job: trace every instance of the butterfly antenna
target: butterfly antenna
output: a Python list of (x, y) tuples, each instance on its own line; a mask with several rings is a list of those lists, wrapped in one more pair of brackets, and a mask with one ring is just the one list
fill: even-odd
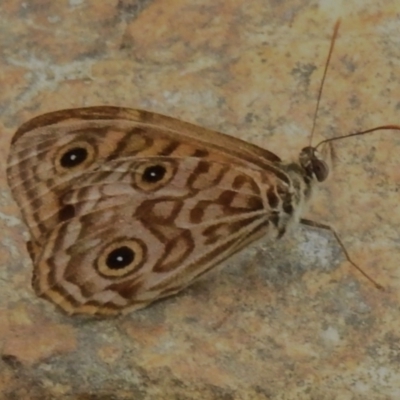
[(328, 67), (330, 63), (331, 56), (333, 52), (334, 46), (337, 36), (340, 24), (340, 19), (338, 19), (335, 24), (328, 55), (325, 65), (325, 67), (323, 75), (319, 89), (316, 107), (313, 119), (313, 123), (311, 131), (310, 140), (310, 147), (312, 142), (312, 141), (316, 125), (317, 115), (318, 115), (319, 107), (325, 80), (327, 73)]
[(338, 140), (345, 139), (351, 137), (364, 135), (370, 133), (381, 130), (400, 130), (400, 125), (383, 125), (377, 127), (371, 128), (367, 130), (353, 133), (326, 139), (318, 143), (315, 147), (315, 149), (316, 149), (322, 145), (333, 141)]

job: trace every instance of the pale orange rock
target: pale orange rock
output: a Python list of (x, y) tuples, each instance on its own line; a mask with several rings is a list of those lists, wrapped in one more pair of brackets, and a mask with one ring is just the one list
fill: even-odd
[(62, 324), (56, 324), (45, 318), (41, 317), (34, 319), (23, 310), (13, 310), (13, 314), (4, 315), (2, 319), (9, 320), (9, 324), (8, 329), (4, 336), (4, 343), (2, 351), (3, 355), (9, 358), (13, 358), (18, 362), (26, 366), (32, 366), (47, 358), (75, 351), (77, 346), (75, 330), (70, 326)]

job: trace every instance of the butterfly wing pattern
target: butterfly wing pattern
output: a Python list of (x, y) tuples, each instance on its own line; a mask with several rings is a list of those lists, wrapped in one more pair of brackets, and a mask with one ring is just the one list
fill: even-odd
[(316, 179), (314, 165), (320, 162), (312, 148), (304, 148), (299, 163), (284, 163), (273, 153), (241, 140), (168, 117), (150, 112), (116, 107), (101, 106), (57, 111), (34, 118), (20, 127), (13, 137), (7, 171), (9, 185), (31, 235), (28, 248), (34, 267), (33, 286), (37, 294), (53, 302), (69, 314), (112, 315), (141, 308), (156, 300), (174, 294), (251, 242), (270, 232), (282, 237), (288, 225), (297, 221), (303, 204), (310, 197), (312, 184)]

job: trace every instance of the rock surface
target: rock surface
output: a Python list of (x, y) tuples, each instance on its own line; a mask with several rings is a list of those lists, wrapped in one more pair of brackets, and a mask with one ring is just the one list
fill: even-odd
[(124, 317), (100, 320), (67, 317), (34, 294), (30, 284), (31, 262), (25, 249), (26, 231), (6, 183), (5, 170), (10, 139), (19, 125), (33, 116), (57, 109), (104, 104), (142, 108), (180, 118), (251, 141), (286, 158), (296, 158), (301, 148), (308, 145), (316, 100), (334, 23), (338, 17), (343, 18), (323, 93), (314, 141), (390, 123), (399, 123), (400, 93), (400, 3), (396, 0), (377, 2), (353, 0), (347, 2), (214, 0), (188, 1), (181, 0), (29, 1), (11, 0), (0, 4), (0, 74), (1, 78), (0, 215), (0, 399), (11, 400), (61, 399), (65, 400), (242, 399), (298, 400), (302, 399), (379, 400), (400, 399), (400, 200), (400, 132), (386, 132), (335, 142), (336, 162), (330, 179), (317, 190), (306, 217), (334, 226), (351, 257), (387, 290), (378, 291), (347, 263), (331, 232), (301, 226), (273, 246), (264, 242), (252, 245), (214, 272), (179, 295)]

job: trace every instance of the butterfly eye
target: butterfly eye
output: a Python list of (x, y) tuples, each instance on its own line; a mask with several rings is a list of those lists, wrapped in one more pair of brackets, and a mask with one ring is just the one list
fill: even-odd
[(121, 239), (116, 241), (115, 241), (105, 247), (98, 258), (96, 262), (97, 269), (100, 274), (106, 277), (123, 277), (141, 268), (145, 260), (146, 250), (144, 243), (142, 241), (135, 239)]
[(309, 177), (314, 177), (320, 182), (326, 180), (329, 174), (329, 170), (328, 166), (324, 161), (320, 159), (318, 153), (316, 149), (310, 146), (303, 148), (300, 154), (299, 159), (300, 164), (304, 169)]
[(56, 155), (56, 160), (55, 162), (57, 171), (62, 173), (68, 171), (79, 169), (86, 167), (92, 163), (95, 155), (95, 151), (93, 147), (90, 143), (82, 141), (83, 142), (76, 142), (70, 143), (59, 150)]
[(141, 164), (134, 173), (134, 181), (138, 189), (145, 191), (153, 191), (158, 189), (166, 185), (173, 177), (175, 173), (176, 167), (172, 162), (160, 161), (162, 162), (157, 162), (145, 163)]
[(325, 181), (328, 177), (329, 171), (327, 164), (323, 161), (321, 160), (315, 159), (313, 160), (312, 161), (312, 170), (316, 178), (319, 182)]

